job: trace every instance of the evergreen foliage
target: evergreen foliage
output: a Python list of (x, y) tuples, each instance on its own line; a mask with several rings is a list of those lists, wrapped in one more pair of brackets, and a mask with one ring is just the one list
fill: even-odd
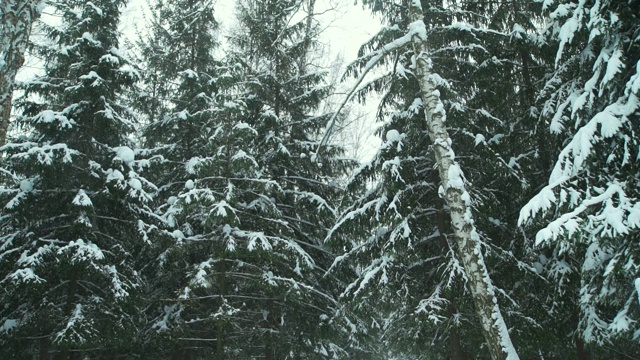
[(624, 353), (637, 353), (640, 334), (638, 325), (640, 291), (638, 285), (638, 218), (638, 110), (640, 53), (637, 2), (600, 1), (593, 3), (562, 1), (557, 3), (543, 2), (545, 20), (544, 38), (555, 45), (554, 69), (544, 79), (544, 88), (537, 94), (544, 105), (539, 117), (548, 124), (550, 131), (563, 137), (563, 145), (546, 185), (520, 212), (520, 223), (528, 223), (544, 214), (544, 225), (534, 238), (537, 245), (548, 247), (542, 271), (558, 288), (555, 301), (567, 304), (574, 311), (572, 329), (579, 342), (585, 342), (595, 350), (613, 342)]
[[(477, 349), (484, 340), (470, 329), (478, 327), (467, 291), (467, 279), (452, 238), (448, 210), (440, 198), (440, 182), (430, 148), (421, 99), (415, 97), (419, 90), (415, 75), (413, 51), (399, 47), (409, 23), (407, 3), (365, 2), (367, 6), (385, 16), (389, 25), (360, 50), (360, 59), (350, 66), (351, 74), (360, 78), (377, 56), (385, 74), (366, 83), (359, 94), (362, 100), (372, 90), (383, 94), (378, 116), (383, 125), (378, 132), (385, 142), (371, 163), (362, 167), (352, 181), (352, 189), (369, 188), (345, 213), (337, 226), (337, 233), (360, 234), (349, 246), (352, 250), (342, 262), (360, 264), (362, 269), (350, 292), (359, 294), (354, 300), (355, 306), (362, 307), (370, 297), (375, 305), (381, 296), (375, 284), (390, 287), (388, 307), (382, 306), (387, 346), (397, 345), (396, 351), (415, 357), (451, 354), (460, 358), (471, 349)], [(424, 18), (433, 66), (455, 148), (469, 186), (476, 221), (493, 278), (505, 291), (502, 295), (516, 346), (521, 355), (539, 353), (541, 346), (553, 353), (564, 345), (539, 331), (548, 314), (534, 311), (542, 298), (530, 293), (531, 286), (544, 286), (528, 263), (534, 254), (529, 243), (524, 243), (516, 224), (515, 208), (526, 201), (526, 195), (540, 184), (540, 174), (547, 173), (549, 149), (538, 145), (548, 139), (537, 122), (534, 94), (538, 85), (533, 79), (544, 74), (546, 53), (538, 47), (534, 21), (535, 8), (519, 9), (520, 2), (467, 3), (423, 2)], [(435, 339), (430, 342), (415, 342), (416, 338)]]
[(2, 170), (1, 273), (2, 291), (0, 316), (3, 357), (25, 358), (37, 348), (42, 357), (51, 352), (61, 359), (70, 359), (75, 352), (90, 354), (130, 349), (138, 325), (136, 319), (141, 281), (137, 256), (146, 245), (147, 233), (146, 219), (154, 217), (148, 206), (155, 187), (140, 174), (147, 162), (139, 159), (129, 138), (135, 121), (130, 110), (122, 105), (120, 95), (139, 78), (118, 50), (118, 20), (123, 1), (97, 1), (68, 1), (55, 8), (62, 18), (62, 25), (48, 33), (53, 45), (46, 50), (45, 74), (28, 83), (22, 104), (23, 114), (17, 119), (23, 133), (2, 148), (4, 155)]
[[(236, 23), (226, 38), (221, 37), (216, 0), (146, 0), (150, 12), (131, 61), (119, 47), (118, 24), (127, 0), (51, 1), (54, 24), (40, 24), (47, 44), (34, 46), (31, 55), (43, 59), (44, 72), (19, 86), (25, 91), (17, 102), (14, 133), (0, 149), (0, 359), (117, 359), (466, 359), (479, 358), (612, 359), (633, 358), (640, 350), (639, 196), (638, 192), (640, 59), (638, 0), (453, 1), (365, 0), (361, 2), (387, 24), (362, 47), (357, 60), (347, 67), (345, 77), (358, 79), (351, 95), (366, 105), (379, 94), (377, 134), (383, 142), (373, 158), (358, 167), (331, 136), (344, 115), (326, 100), (334, 93), (321, 59), (319, 0), (239, 0), (235, 6)], [(27, 43), (29, 25), (42, 9), (40, 1), (9, 1), (0, 5), (2, 40), (0, 63), (2, 115), (8, 119), (14, 77)]]
[[(174, 339), (172, 347), (176, 356), (215, 356), (219, 357), (264, 356), (268, 358), (316, 357), (323, 353), (339, 356), (343, 351), (328, 329), (338, 305), (323, 271), (333, 256), (322, 245), (326, 229), (334, 220), (334, 209), (330, 202), (338, 188), (330, 182), (345, 170), (348, 162), (336, 161), (323, 168), (311, 162), (309, 153), (315, 146), (314, 139), (327, 115), (317, 116), (317, 107), (330, 90), (323, 84), (323, 73), (309, 73), (305, 62), (315, 40), (315, 22), (305, 21), (286, 28), (286, 20), (301, 9), (296, 4), (270, 3), (239, 8), (240, 24), (249, 35), (234, 38), (235, 49), (221, 62), (213, 58), (216, 24), (211, 3), (186, 2), (159, 4), (152, 20), (154, 32), (143, 44), (143, 53), (147, 59), (147, 94), (170, 93), (170, 97), (141, 110), (151, 119), (144, 138), (166, 159), (164, 167), (157, 168), (158, 182), (164, 184), (159, 208), (169, 229), (165, 231), (165, 244), (160, 246), (160, 283), (167, 298), (152, 328)], [(176, 41), (184, 46), (168, 54), (162, 44)], [(264, 16), (274, 17), (274, 26), (284, 26), (278, 31), (264, 26)]]

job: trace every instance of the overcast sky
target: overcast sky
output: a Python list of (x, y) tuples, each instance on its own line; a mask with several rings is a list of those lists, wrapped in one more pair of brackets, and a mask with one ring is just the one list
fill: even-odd
[[(324, 49), (330, 56), (324, 57), (322, 66), (330, 66), (340, 54), (343, 58), (341, 75), (345, 66), (356, 59), (359, 47), (378, 31), (381, 26), (380, 21), (372, 16), (368, 10), (363, 9), (360, 4), (354, 4), (354, 0), (317, 0), (315, 11), (317, 20), (321, 23), (324, 29), (321, 34), (321, 42), (325, 45)], [(344, 138), (340, 141), (350, 149), (351, 155), (363, 160), (369, 158), (375, 151), (380, 141), (377, 137), (370, 136), (374, 128), (374, 119), (376, 108), (375, 101), (371, 101), (367, 107), (356, 104), (352, 105), (352, 117), (359, 118), (360, 123), (355, 124), (351, 134), (343, 134)], [(125, 36), (131, 40), (135, 41), (137, 32), (145, 26), (144, 15), (146, 11), (146, 0), (130, 0), (125, 10), (121, 22), (120, 29)], [(221, 23), (223, 37), (233, 28), (235, 0), (217, 0), (215, 7), (217, 20)], [(18, 80), (27, 80), (42, 71), (42, 63), (33, 57), (28, 57), (25, 65), (18, 74)], [(47, 15), (46, 10), (42, 20), (48, 23), (54, 23), (60, 20), (55, 16)], [(341, 89), (347, 88), (349, 84), (342, 84)]]
[[(321, 41), (329, 46), (332, 57), (343, 54), (346, 62), (350, 62), (356, 58), (358, 48), (362, 44), (380, 29), (380, 21), (374, 18), (368, 10), (363, 9), (360, 4), (355, 5), (353, 0), (317, 0), (315, 12), (319, 15), (315, 17), (325, 28), (321, 36)], [(122, 31), (128, 36), (135, 37), (135, 28), (144, 24), (142, 15), (146, 7), (146, 0), (131, 0), (125, 11), (121, 27)], [(229, 31), (233, 23), (236, 0), (217, 0), (215, 7), (217, 20), (221, 23), (223, 34)]]
[[(335, 60), (338, 56), (342, 55), (342, 69), (339, 70), (341, 76), (345, 66), (356, 59), (359, 47), (376, 33), (381, 28), (381, 23), (367, 10), (362, 8), (362, 4), (354, 4), (354, 0), (317, 0), (315, 7), (316, 18), (323, 28), (320, 41), (324, 44), (324, 51), (328, 53), (328, 57), (323, 57), (321, 66), (335, 65)], [(377, 107), (376, 100), (372, 98), (367, 107), (357, 104), (351, 104), (351, 116), (352, 122), (348, 130), (340, 134), (336, 134), (339, 138), (334, 138), (348, 148), (349, 155), (365, 161), (372, 157), (380, 143), (380, 139), (372, 135), (375, 128), (375, 114)], [(144, 25), (143, 15), (146, 11), (146, 0), (130, 0), (121, 23), (121, 31), (132, 40), (136, 38), (136, 29)], [(215, 6), (216, 18), (221, 24), (221, 33), (223, 37), (233, 30), (236, 0), (218, 0)], [(341, 88), (346, 91), (350, 84), (342, 84)], [(341, 101), (340, 95), (336, 95), (335, 101)]]

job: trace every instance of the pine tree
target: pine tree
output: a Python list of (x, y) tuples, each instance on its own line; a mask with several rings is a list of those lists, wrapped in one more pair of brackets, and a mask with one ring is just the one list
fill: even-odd
[[(158, 213), (164, 213), (163, 235), (156, 237), (151, 257), (152, 261), (144, 273), (146, 280), (145, 292), (150, 300), (145, 335), (145, 352), (154, 353), (156, 357), (174, 357), (189, 356), (198, 344), (175, 340), (179, 338), (206, 337), (206, 328), (217, 329), (216, 324), (200, 323), (193, 325), (188, 324), (189, 317), (206, 317), (212, 309), (193, 306), (178, 299), (179, 292), (186, 284), (188, 273), (192, 271), (199, 253), (208, 254), (208, 247), (184, 244), (181, 232), (174, 232), (176, 225), (189, 226), (188, 234), (202, 236), (208, 230), (200, 224), (179, 224), (171, 212), (167, 213), (167, 208), (176, 205), (177, 195), (183, 190), (186, 182), (194, 179), (194, 169), (187, 166), (189, 161), (195, 162), (210, 155), (212, 129), (219, 125), (215, 109), (218, 102), (218, 90), (224, 80), (217, 78), (220, 73), (227, 75), (213, 55), (217, 46), (216, 33), (218, 25), (214, 15), (213, 1), (180, 0), (149, 3), (152, 13), (149, 23), (149, 32), (142, 35), (138, 43), (143, 71), (142, 89), (138, 92), (137, 108), (147, 119), (147, 124), (142, 131), (144, 140), (150, 152), (160, 157), (163, 161), (150, 168), (154, 183), (162, 184), (155, 204)], [(223, 337), (218, 335), (218, 342), (222, 345)]]
[(138, 329), (137, 319), (140, 281), (137, 256), (146, 245), (148, 227), (144, 221), (153, 215), (147, 204), (155, 187), (139, 174), (147, 161), (140, 159), (129, 137), (135, 120), (131, 111), (122, 105), (121, 94), (137, 80), (138, 76), (118, 50), (118, 21), (124, 1), (96, 0), (92, 2), (68, 1), (55, 7), (62, 20), (61, 26), (50, 29), (48, 36), (53, 45), (44, 50), (46, 57), (45, 74), (27, 83), (25, 96), (21, 104), (24, 113), (17, 119), (22, 134), (2, 148), (5, 158), (2, 165), (2, 212), (0, 249), (2, 294), (0, 314), (2, 358), (25, 358), (37, 348), (41, 359), (47, 359), (50, 352), (60, 359), (71, 359), (77, 354), (115, 353), (129, 349)]

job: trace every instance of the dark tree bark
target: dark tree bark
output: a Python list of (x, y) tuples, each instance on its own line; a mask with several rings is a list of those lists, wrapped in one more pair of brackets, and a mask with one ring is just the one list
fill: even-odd
[(24, 63), (24, 58), (33, 22), (40, 16), (42, 0), (3, 0), (0, 4), (0, 147), (5, 144), (11, 113), (13, 93), (17, 71), (21, 68)]

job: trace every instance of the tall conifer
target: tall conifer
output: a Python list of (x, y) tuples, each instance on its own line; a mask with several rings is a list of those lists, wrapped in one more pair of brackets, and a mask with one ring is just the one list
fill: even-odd
[(0, 315), (3, 357), (25, 357), (35, 346), (43, 360), (52, 352), (57, 359), (71, 359), (77, 354), (94, 354), (124, 350), (130, 346), (137, 330), (138, 289), (141, 283), (135, 259), (145, 244), (147, 227), (145, 219), (153, 215), (147, 206), (153, 186), (139, 174), (146, 162), (140, 159), (129, 137), (135, 120), (131, 111), (122, 105), (121, 96), (139, 77), (118, 50), (118, 21), (124, 1), (96, 0), (91, 2), (70, 0), (56, 5), (63, 22), (47, 34), (53, 45), (45, 50), (45, 74), (28, 83), (18, 123), (22, 134), (2, 148), (5, 157), (2, 164), (2, 213), (0, 247), (2, 293)]

